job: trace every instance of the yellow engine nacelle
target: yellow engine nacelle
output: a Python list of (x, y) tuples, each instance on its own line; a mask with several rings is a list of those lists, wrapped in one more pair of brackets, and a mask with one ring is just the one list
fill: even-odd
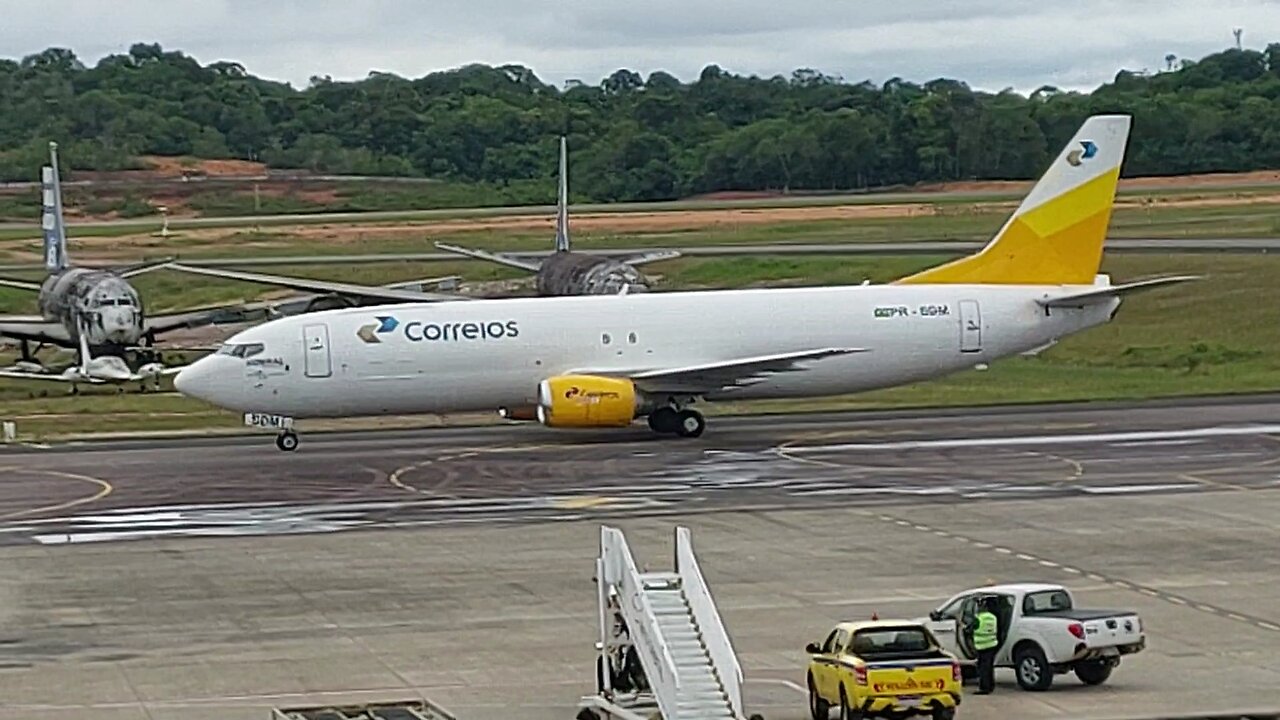
[(591, 375), (568, 375), (549, 378), (539, 384), (536, 412), (538, 421), (549, 427), (622, 427), (629, 425), (639, 415), (640, 399), (633, 383), (629, 380)]

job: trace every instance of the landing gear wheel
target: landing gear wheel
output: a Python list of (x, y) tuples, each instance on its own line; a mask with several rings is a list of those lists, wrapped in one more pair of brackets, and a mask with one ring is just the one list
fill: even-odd
[(684, 437), (695, 438), (700, 436), (706, 428), (706, 422), (701, 413), (691, 409), (686, 409), (678, 412), (676, 416), (678, 424), (676, 430), (677, 435)]
[(276, 444), (279, 450), (288, 452), (296, 450), (299, 443), (299, 439), (296, 433), (290, 431), (279, 434), (276, 439)]
[(660, 407), (648, 415), (648, 423), (652, 431), (661, 434), (668, 434), (676, 432), (678, 425), (677, 411), (670, 407)]

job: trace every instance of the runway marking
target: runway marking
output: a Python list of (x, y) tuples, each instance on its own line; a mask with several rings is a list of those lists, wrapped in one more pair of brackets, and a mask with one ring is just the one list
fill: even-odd
[(1280, 433), (1280, 425), (1251, 425), (1234, 427), (1210, 427), (1179, 430), (1120, 432), (1114, 433), (1076, 434), (947, 439), (830, 445), (790, 446), (786, 452), (799, 454), (850, 451), (1009, 446), (1071, 444), (1097, 444), (1139, 440), (1223, 437)]
[(808, 695), (808, 690), (790, 680), (767, 678), (743, 678), (743, 684), (749, 683), (772, 684), (781, 685), (803, 695)]
[[(92, 495), (56, 504), (0, 514), (0, 520), (6, 520), (62, 510), (94, 502), (105, 497), (114, 491), (114, 487), (107, 481), (90, 476), (53, 470), (44, 470), (26, 469), (25, 472), (46, 475), (91, 483), (99, 486), (99, 490)], [(21, 469), (15, 466), (0, 468), (0, 472)]]
[[(1126, 579), (1108, 576), (1094, 572), (1088, 572), (1087, 576), (1091, 579), (1109, 586), (1133, 592), (1195, 610), (1270, 631), (1280, 632), (1280, 625), (1264, 618), (1244, 614), (1236, 611), (1197, 601), (1152, 587), (1136, 583)], [(1026, 552), (1015, 552), (1010, 548), (991, 545), (951, 531), (950, 538), (958, 542), (985, 549), (990, 549), (999, 554), (1012, 555), (1018, 559), (1045, 567), (1055, 568), (1073, 575), (1086, 574), (1082, 570), (1064, 565)], [(903, 526), (903, 521), (886, 514), (878, 514), (863, 510), (858, 510), (862, 515)], [(937, 535), (937, 529), (906, 522), (905, 526)]]

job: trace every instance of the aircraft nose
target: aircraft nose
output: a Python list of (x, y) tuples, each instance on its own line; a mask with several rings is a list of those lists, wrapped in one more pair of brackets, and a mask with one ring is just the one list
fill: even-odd
[(174, 388), (180, 393), (222, 407), (233, 408), (240, 395), (236, 383), (237, 379), (228, 367), (218, 361), (227, 359), (216, 357), (205, 357), (179, 371), (174, 378)]

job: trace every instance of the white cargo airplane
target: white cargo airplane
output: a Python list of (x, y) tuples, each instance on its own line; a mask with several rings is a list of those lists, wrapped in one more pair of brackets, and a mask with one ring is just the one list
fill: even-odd
[(884, 285), (711, 291), (487, 300), (464, 303), (417, 303), (327, 311), (272, 321), (237, 334), (219, 352), (195, 362), (176, 377), (175, 386), (182, 393), (246, 413), (246, 424), (282, 428), (276, 444), (286, 451), (297, 447), (292, 418), (497, 410), (506, 418), (536, 420), (550, 427), (622, 427), (645, 415), (653, 431), (691, 437), (701, 435), (706, 421), (691, 405), (700, 400), (810, 397), (855, 392), (925, 380), (1050, 345), (1060, 338), (1110, 321), (1124, 294), (1194, 278), (1178, 275), (1113, 286), (1098, 270), (1132, 120), (1127, 115), (1089, 117), (993, 240), (978, 253)]

